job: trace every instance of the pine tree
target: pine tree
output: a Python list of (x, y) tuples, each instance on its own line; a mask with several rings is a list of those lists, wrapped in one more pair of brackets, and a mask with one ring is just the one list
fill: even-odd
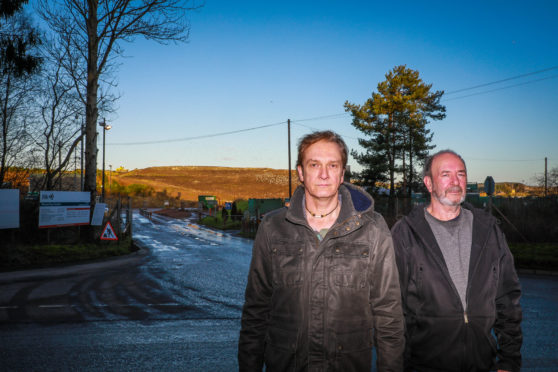
[(409, 193), (417, 186), (415, 168), (423, 162), (428, 153), (433, 147), (430, 143), (433, 135), (426, 126), (430, 120), (442, 120), (445, 116), (445, 107), (439, 103), (444, 91), (431, 92), (432, 85), (425, 84), (419, 77), (419, 72), (408, 68), (404, 65), (396, 66), (385, 75), (386, 80), (378, 84), (377, 90), (362, 106), (345, 101), (345, 110), (353, 115), (352, 125), (364, 134), (367, 138), (359, 138), (359, 143), (365, 150), (364, 154), (353, 150), (351, 154), (364, 168), (359, 177), (362, 184), (375, 187), (377, 182), (389, 182), (390, 188), (390, 200), (393, 200), (396, 178), (400, 175), (404, 192)]

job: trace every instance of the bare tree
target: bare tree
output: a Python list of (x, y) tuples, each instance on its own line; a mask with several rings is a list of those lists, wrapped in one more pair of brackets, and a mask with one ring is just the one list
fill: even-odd
[(0, 163), (0, 188), (7, 180), (7, 172), (12, 167), (25, 167), (31, 165), (27, 163), (30, 143), (29, 129), (25, 113), (28, 109), (34, 86), (32, 82), (35, 73), (39, 69), (40, 60), (34, 53), (39, 42), (36, 31), (30, 23), (28, 18), (23, 12), (19, 12), (0, 24)]
[(86, 139), (85, 162), (85, 190), (91, 192), (92, 206), (95, 202), (97, 159), (96, 136), (99, 111), (99, 85), (109, 79), (114, 58), (122, 54), (122, 42), (131, 42), (139, 36), (162, 43), (186, 41), (189, 35), (189, 25), (186, 19), (188, 12), (200, 7), (185, 0), (37, 0), (37, 10), (41, 17), (58, 36), (66, 46), (68, 59), (65, 67), (74, 78), (74, 82), (81, 99), (85, 104), (85, 127)]
[(547, 192), (552, 195), (554, 194), (558, 194), (558, 167), (554, 167), (547, 172), (546, 180), (544, 174), (539, 174), (535, 176), (535, 180), (536, 184), (544, 190), (546, 184), (547, 188)]
[(68, 170), (72, 154), (83, 138), (80, 116), (82, 109), (81, 102), (72, 78), (63, 66), (66, 61), (65, 48), (61, 47), (55, 39), (45, 43), (42, 49), (44, 62), (38, 86), (39, 93), (35, 97), (34, 104), (35, 110), (35, 130), (33, 134), (36, 148), (40, 150), (42, 159), (42, 167), (45, 171), (44, 176), (38, 185), (39, 189), (54, 190), (57, 184), (61, 186), (64, 172)]

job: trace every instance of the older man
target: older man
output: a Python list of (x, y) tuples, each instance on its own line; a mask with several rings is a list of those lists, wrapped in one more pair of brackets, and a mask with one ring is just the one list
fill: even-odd
[(487, 371), (497, 369), (501, 371), (519, 371), (521, 363), (520, 349), (522, 342), (521, 322), (522, 314), (519, 301), (521, 292), (512, 257), (503, 234), (492, 216), (464, 202), (466, 194), (467, 172), (465, 163), (461, 156), (450, 150), (445, 150), (432, 155), (425, 164), (424, 182), (431, 196), (429, 206), (419, 206), (395, 225), (392, 230), (400, 279), (406, 325), (405, 369), (412, 371)]
[(254, 245), (243, 309), (238, 358), (240, 371), (261, 371), (265, 363), (266, 371), (370, 371), (374, 340), (377, 348), (379, 371), (401, 371), (404, 346), (404, 326), (398, 277), (390, 234), (384, 220), (373, 208), (373, 199), (363, 190), (342, 181), (347, 160), (347, 149), (343, 140), (331, 130), (309, 134), (299, 142), (297, 168), (299, 177), (303, 185), (295, 190), (289, 207), (267, 215), (258, 230)]

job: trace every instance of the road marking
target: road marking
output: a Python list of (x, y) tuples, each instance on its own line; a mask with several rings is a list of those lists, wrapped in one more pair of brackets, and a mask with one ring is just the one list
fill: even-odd
[(16, 309), (20, 307), (18, 306), (0, 306), (0, 310), (5, 309), (9, 310), (10, 309)]
[(42, 308), (60, 308), (67, 307), (67, 305), (54, 304), (52, 305), (40, 305), (37, 307)]

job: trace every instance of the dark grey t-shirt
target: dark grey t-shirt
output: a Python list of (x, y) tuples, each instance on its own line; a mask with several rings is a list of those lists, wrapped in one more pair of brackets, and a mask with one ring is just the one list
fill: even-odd
[(471, 211), (461, 208), (460, 214), (454, 219), (447, 221), (441, 221), (432, 216), (425, 207), (424, 211), (426, 219), (430, 226), (441, 250), (452, 280), (459, 294), (464, 309), (466, 309), (466, 290), (468, 282), (468, 278), (472, 240), (472, 235), (473, 215)]

